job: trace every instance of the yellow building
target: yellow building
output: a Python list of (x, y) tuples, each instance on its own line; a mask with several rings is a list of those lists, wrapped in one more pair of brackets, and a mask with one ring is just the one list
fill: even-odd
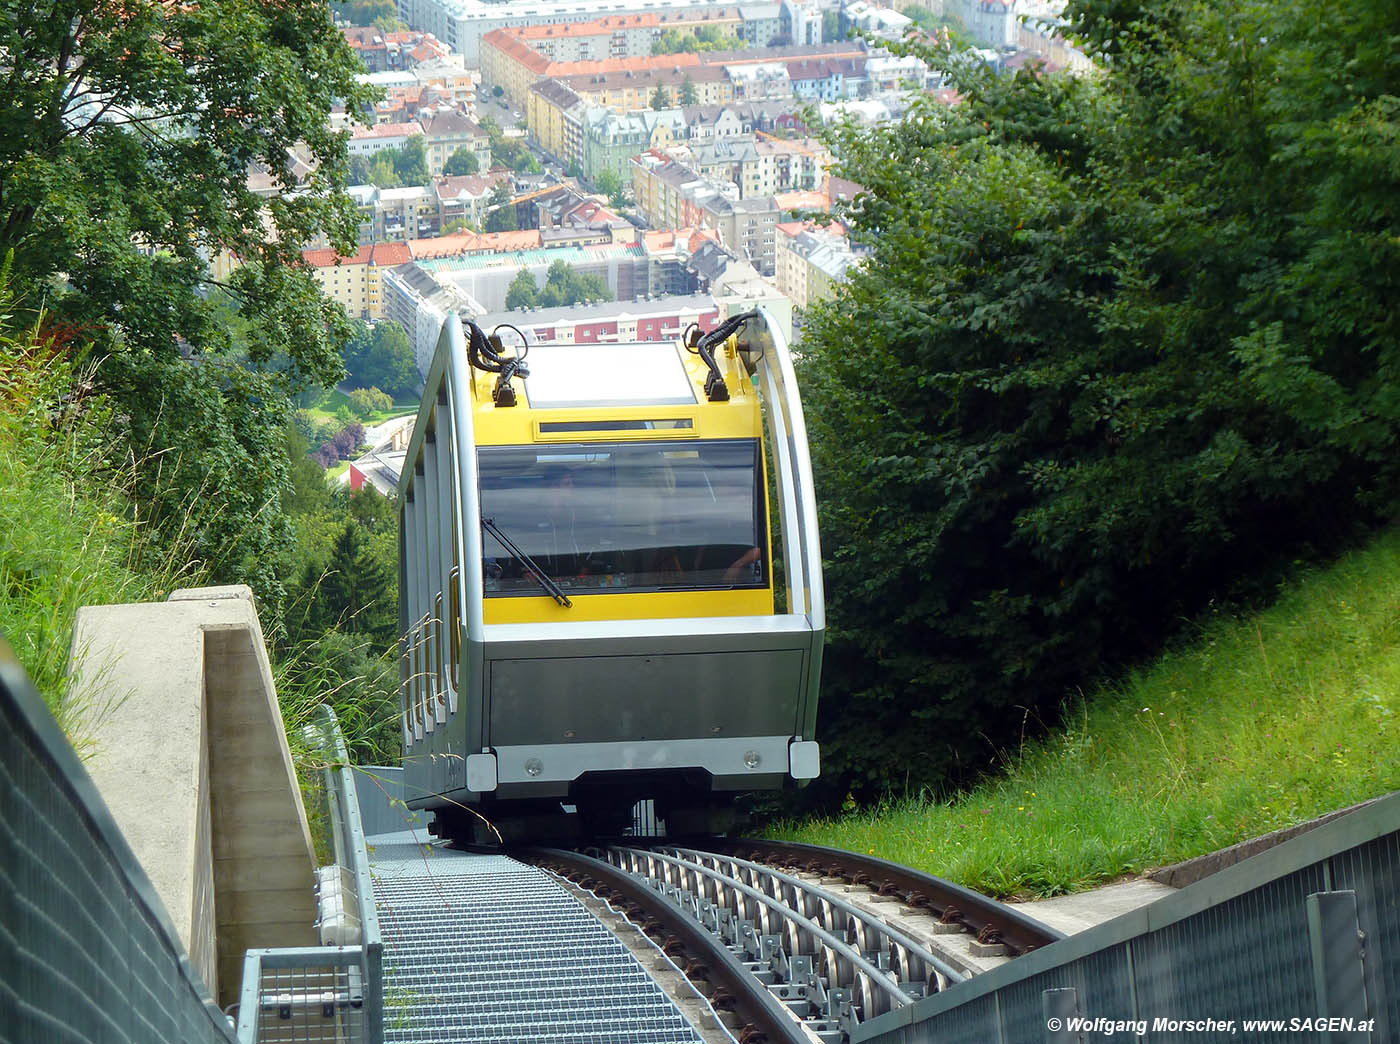
[(339, 255), (333, 249), (303, 250), (303, 260), (316, 276), (324, 294), (342, 306), (349, 315), (375, 321), (383, 317), (382, 295), (380, 291), (381, 277), (384, 270), (410, 262), (413, 258), (406, 243), (381, 243), (370, 246), (362, 246), (354, 256)]

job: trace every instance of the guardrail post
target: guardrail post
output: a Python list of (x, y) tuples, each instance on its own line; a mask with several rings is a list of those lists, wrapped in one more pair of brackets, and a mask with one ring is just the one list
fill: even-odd
[[(1369, 1015), (1365, 983), (1365, 951), (1367, 940), (1360, 926), (1355, 891), (1316, 892), (1307, 896), (1306, 905), (1318, 1015), (1330, 1019), (1349, 1020), (1356, 1023), (1367, 1022)], [(1369, 1027), (1363, 1030), (1354, 1028), (1322, 1030), (1319, 1039), (1334, 1044), (1369, 1044), (1374, 1039)]]

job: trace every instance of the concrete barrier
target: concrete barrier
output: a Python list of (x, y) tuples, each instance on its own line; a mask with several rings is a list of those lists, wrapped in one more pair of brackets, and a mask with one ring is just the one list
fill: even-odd
[(252, 593), (246, 586), (177, 590), (166, 602), (82, 608), (77, 614), (69, 695), (84, 742), (87, 770), (161, 899), (194, 964), (222, 1007), (238, 999), (244, 951), (253, 947), (315, 946), (314, 853)]

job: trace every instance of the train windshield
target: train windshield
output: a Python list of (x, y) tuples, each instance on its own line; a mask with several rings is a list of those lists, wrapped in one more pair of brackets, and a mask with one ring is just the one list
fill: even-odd
[(484, 585), (486, 596), (543, 594), (530, 563), (566, 590), (587, 592), (750, 588), (768, 586), (768, 561), (761, 459), (758, 440), (716, 440), (712, 441), (594, 443), (573, 445), (480, 447), (478, 461), (482, 519), (495, 523), (484, 531)]

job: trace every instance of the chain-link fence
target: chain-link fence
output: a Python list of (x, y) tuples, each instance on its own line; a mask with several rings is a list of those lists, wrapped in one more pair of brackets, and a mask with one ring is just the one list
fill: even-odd
[(0, 641), (0, 890), (0, 1043), (9, 1044), (67, 1041), (109, 1044), (231, 1044), (234, 1038), (229, 1020), (219, 1011), (189, 959), (161, 901), (72, 748), (4, 642)]

